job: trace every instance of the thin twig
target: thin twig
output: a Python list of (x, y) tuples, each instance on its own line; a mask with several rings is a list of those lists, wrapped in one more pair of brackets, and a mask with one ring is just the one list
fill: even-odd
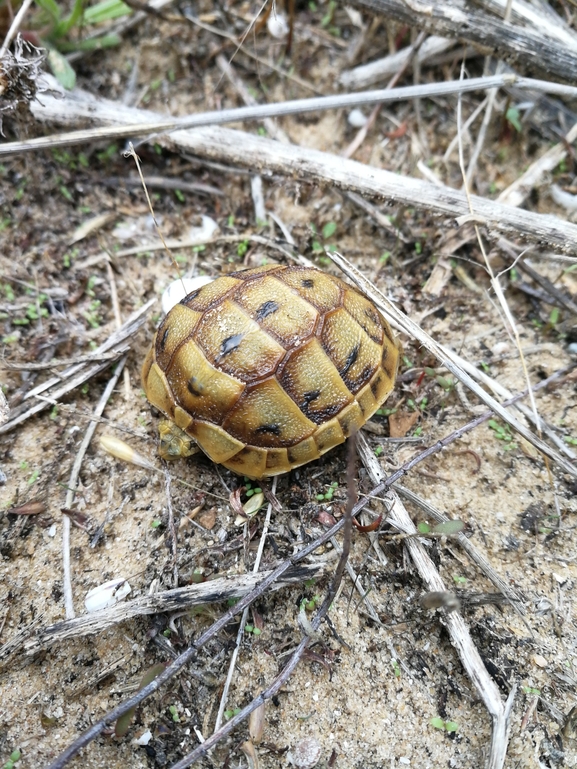
[(23, 20), (31, 5), (34, 0), (24, 0), (13, 20), (7, 33), (1, 48), (0, 49), (0, 62), (8, 50), (8, 49), (14, 37), (18, 31)]
[[(143, 122), (109, 126), (8, 143), (0, 144), (0, 157), (28, 151), (66, 146), (100, 140), (130, 138), (204, 126), (215, 126), (235, 122), (261, 120), (267, 117), (277, 117), (333, 109), (348, 108), (380, 103), (392, 103), (417, 98), (433, 98), (513, 85), (521, 89), (532, 89), (573, 98), (577, 97), (577, 87), (560, 85), (546, 81), (520, 77), (514, 74), (507, 73), (502, 75), (421, 85), (356, 93), (326, 96), (193, 114), (179, 118), (158, 120), (148, 119)], [(38, 115), (42, 110), (42, 106), (34, 104), (33, 111)], [(148, 141), (156, 137), (149, 135)]]
[[(71, 524), (69, 516), (64, 515), (62, 519), (63, 524), (62, 539), (63, 571), (63, 589), (66, 619), (73, 619), (75, 615), (73, 600), (70, 558), (70, 532)], [(83, 460), (97, 425), (97, 421), (91, 421), (87, 427), (84, 437), (76, 455), (68, 483), (67, 492), (65, 500), (65, 507), (70, 509), (74, 501), (78, 478)], [(126, 362), (126, 356), (120, 360), (114, 373), (107, 385), (94, 411), (96, 418), (101, 416), (107, 403), (111, 396)]]
[[(243, 612), (240, 622), (235, 643), (235, 647), (231, 656), (228, 673), (224, 686), (215, 723), (214, 732), (216, 732), (220, 729), (224, 715), (225, 708), (227, 703), (229, 690), (236, 664), (242, 641), (250, 607), (247, 606)], [(269, 501), (262, 532), (253, 568), (253, 573), (256, 574), (259, 570), (264, 546), (268, 533), (273, 507)], [(274, 475), (271, 489), (273, 496), (276, 492), (277, 479)]]

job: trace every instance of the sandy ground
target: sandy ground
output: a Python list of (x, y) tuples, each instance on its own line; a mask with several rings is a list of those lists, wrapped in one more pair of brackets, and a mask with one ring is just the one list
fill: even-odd
[[(502, 602), (471, 603), (495, 589), (451, 540), (430, 540), (429, 551), (449, 589), (458, 593), (474, 642), (504, 698), (517, 686), (507, 767), (577, 766), (577, 751), (565, 717), (576, 703), (575, 594), (575, 482), (527, 454), (518, 440), (504, 440), (486, 423), (406, 477), (405, 485), (448, 515), (465, 521), (467, 534), (505, 581), (526, 596), (524, 617)], [(422, 586), (400, 542), (386, 529), (380, 539), (388, 563), (379, 562), (364, 533), (354, 532), (351, 558), (382, 624), (372, 621), (348, 578), (330, 613), (335, 635), (324, 624), (321, 639), (272, 703), (267, 703), (265, 734), (257, 752), (262, 769), (287, 766), (287, 750), (310, 735), (320, 740), (322, 767), (483, 767), (490, 739), (490, 721), (435, 612), (421, 609)], [(114, 328), (110, 283), (104, 263), (82, 269), (82, 262), (105, 248), (139, 244), (146, 210), (141, 191), (104, 180), (133, 172), (117, 152), (86, 148), (87, 166), (75, 150), (8, 160), (1, 169), (0, 189), (6, 208), (5, 247), (1, 256), (4, 352), (9, 361), (37, 360), (48, 347), (57, 358), (74, 357), (103, 341)], [(329, 270), (312, 245), (326, 223), (336, 223), (330, 239), (433, 336), (479, 364), (513, 392), (525, 389), (521, 366), (487, 290), (488, 282), (474, 245), (463, 251), (465, 268), (477, 289), (452, 278), (437, 299), (421, 291), (436, 259), (444, 225), (412, 211), (393, 212), (409, 243), (397, 243), (338, 193), (276, 178), (265, 184), (266, 204), (292, 231), (299, 250)], [(214, 604), (176, 619), (163, 615), (135, 619), (88, 638), (66, 640), (29, 658), (21, 649), (3, 666), (0, 682), (0, 760), (19, 747), (22, 767), (44, 767), (79, 734), (136, 689), (144, 671), (178, 653), (227, 607)], [(0, 462), (7, 479), (0, 489), (0, 548), (1, 642), (7, 642), (36, 618), (42, 627), (62, 619), (62, 513), (70, 471), (90, 414), (107, 383), (106, 373), (64, 400), (66, 405), (28, 421), (0, 442)], [(130, 578), (131, 598), (174, 586), (164, 477), (111, 458), (93, 441), (83, 462), (74, 506), (88, 531), (73, 527), (71, 549), (75, 609), (80, 615), (89, 589), (114, 577)], [(212, 732), (237, 628), (234, 623), (213, 639), (181, 676), (139, 710), (125, 739), (103, 735), (69, 764), (77, 768), (169, 767)], [(146, 47), (150, 64), (142, 68), (138, 83), (149, 107), (177, 112), (239, 103), (214, 67), (199, 67), (213, 44), (208, 34), (173, 30), (149, 20), (116, 51), (107, 53), (96, 73), (89, 58), (79, 65), (81, 86), (113, 98), (122, 94), (135, 61)], [(172, 499), (177, 532), (179, 584), (250, 571), (262, 520), (249, 545), (227, 499), (239, 480), (202, 457), (171, 465)], [(203, 214), (213, 217), (224, 234), (255, 232), (249, 177), (215, 171), (143, 147), (143, 172), (218, 185), (225, 195), (214, 197), (158, 191), (153, 200), (166, 237), (183, 232)], [(319, 511), (341, 515), (345, 502), (345, 452), (342, 448), (278, 481), (277, 495), (284, 512), (274, 514), (263, 568), (292, 553), (297, 541), (320, 535)], [(276, 592), (255, 603), (262, 634), (244, 636), (227, 704), (230, 711), (243, 706), (272, 680), (302, 635), (296, 618), (301, 599), (324, 595), (327, 579)], [(429, 445), (473, 418), (456, 391), (430, 376), (403, 380), (385, 406), (409, 413), (413, 403), (422, 405), (416, 426), (423, 443), (389, 443), (387, 416), (378, 418), (386, 437), (368, 435), (387, 471), (410, 459), (419, 445)], [(159, 304), (133, 342), (127, 365), (130, 385), (118, 384), (95, 435), (115, 434), (155, 462), (157, 415), (152, 414), (141, 390), (139, 370), (160, 313)], [(510, 288), (507, 293), (527, 354), (530, 381), (537, 382), (570, 362), (566, 344), (572, 321), (567, 314), (548, 324), (551, 308)], [(166, 286), (173, 274), (165, 256), (116, 258), (114, 268), (123, 318)], [(479, 186), (499, 192), (545, 144), (533, 133), (504, 140), (496, 126), (481, 165)], [(356, 158), (414, 175), (419, 141), (411, 105), (399, 105), (392, 117), (409, 123), (407, 134), (392, 141), (385, 137), (392, 124), (383, 118)], [(291, 140), (337, 153), (355, 136), (342, 114), (285, 121)], [(240, 256), (236, 249), (217, 244), (199, 252), (178, 254), (179, 266), (217, 275), (241, 266), (281, 259), (276, 251), (259, 246)], [(537, 397), (541, 417), (567, 435), (577, 437), (576, 386), (573, 380)], [(434, 166), (455, 131), (454, 104), (439, 102), (427, 106), (429, 151)], [(313, 66), (301, 37), (295, 55), (301, 70), (322, 91), (343, 50), (322, 45)], [(61, 287), (67, 300), (53, 313), (24, 325), (13, 324), (35, 300), (25, 290), (36, 285), (42, 289)], [(248, 736), (244, 727), (219, 746), (202, 766), (248, 766), (239, 746)], [(70, 233), (88, 217), (107, 212), (114, 216), (103, 230), (70, 248)], [(558, 264), (535, 260), (538, 269), (568, 293), (577, 293), (575, 278)], [(405, 358), (401, 373), (437, 365), (410, 340), (403, 339)], [(11, 507), (40, 499), (47, 509), (40, 517), (6, 514)], [(293, 83), (270, 83), (270, 100), (302, 95)], [(27, 383), (19, 372), (2, 372), (8, 399)], [(111, 228), (136, 221), (137, 237), (118, 241)], [(331, 502), (317, 500), (334, 481), (339, 485)], [(89, 546), (95, 528), (107, 520), (97, 547)], [(458, 170), (450, 165), (443, 180), (459, 184)], [(433, 718), (457, 725), (453, 732), (431, 725)], [(146, 747), (134, 743), (148, 729), (153, 736)], [(423, 511), (408, 505), (415, 522), (427, 519)], [(359, 470), (359, 490), (370, 490), (364, 470)], [(202, 503), (196, 525), (185, 517)], [(535, 210), (550, 210), (542, 199), (534, 199)], [(191, 63), (187, 45), (198, 45)]]

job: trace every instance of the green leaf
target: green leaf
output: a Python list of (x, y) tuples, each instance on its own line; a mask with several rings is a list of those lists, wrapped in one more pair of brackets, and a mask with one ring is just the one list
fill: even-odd
[(322, 230), (322, 234), (324, 239), (330, 238), (336, 231), (337, 227), (336, 223), (332, 222), (329, 222), (323, 226)]
[(39, 6), (51, 16), (56, 23), (61, 18), (61, 12), (59, 7), (55, 0), (37, 0)]
[(445, 729), (448, 733), (457, 732), (459, 727), (457, 723), (452, 721), (446, 721), (445, 724)]
[(53, 37), (58, 38), (63, 37), (75, 26), (81, 21), (84, 8), (84, 0), (75, 0), (73, 8), (69, 16), (65, 19), (57, 24), (53, 33)]
[(432, 533), (437, 534), (441, 534), (447, 536), (454, 536), (461, 532), (464, 528), (464, 523), (460, 520), (451, 520), (435, 525), (432, 530)]
[(443, 719), (439, 717), (435, 717), (430, 719), (430, 725), (437, 729), (444, 730), (445, 728), (445, 723)]
[(64, 56), (58, 51), (54, 49), (50, 49), (47, 56), (49, 65), (52, 72), (60, 84), (67, 90), (74, 88), (76, 81), (76, 75), (73, 69)]
[(130, 7), (120, 0), (104, 0), (91, 7), (86, 9), (84, 13), (84, 21), (88, 24), (96, 24), (114, 19), (131, 13)]
[(506, 119), (510, 125), (514, 127), (517, 132), (522, 132), (522, 126), (520, 120), (520, 115), (519, 110), (515, 107), (509, 107), (506, 113)]

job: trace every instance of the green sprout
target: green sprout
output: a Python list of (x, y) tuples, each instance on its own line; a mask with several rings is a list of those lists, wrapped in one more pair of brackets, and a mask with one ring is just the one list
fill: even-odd
[(301, 600), (300, 607), (300, 611), (305, 611), (312, 612), (321, 601), (321, 597), (319, 595), (315, 595), (310, 599), (305, 598)]
[(227, 721), (229, 720), (240, 713), (241, 709), (239, 708), (235, 708), (233, 709), (228, 709), (224, 711), (224, 716)]
[(21, 756), (20, 750), (16, 749), (10, 755), (9, 759), (5, 763), (1, 769), (13, 769), (16, 763), (20, 760)]
[(170, 707), (169, 705), (169, 711), (171, 715), (173, 722), (178, 723), (180, 722), (180, 719), (177, 708), (175, 705), (171, 705)]
[(335, 481), (331, 483), (326, 492), (317, 494), (316, 497), (317, 501), (325, 501), (329, 502), (332, 501), (335, 492), (338, 487), (338, 482)]
[(400, 678), (401, 674), (401, 668), (397, 660), (393, 659), (391, 662), (392, 665), (395, 678)]
[(245, 477), (245, 496), (250, 497), (255, 494), (262, 493), (262, 488), (258, 486), (252, 488), (252, 483), (249, 479)]
[(241, 258), (245, 256), (248, 250), (249, 246), (249, 241), (247, 240), (243, 240), (238, 244), (237, 249), (237, 255)]
[(452, 733), (458, 731), (458, 723), (451, 721), (446, 721), (439, 717), (435, 717), (430, 720), (430, 725), (437, 729), (442, 730), (448, 733)]
[(503, 450), (510, 450), (516, 448), (516, 444), (513, 439), (515, 439), (508, 424), (501, 425), (495, 420), (491, 419), (488, 422), (489, 427), (495, 432), (495, 437), (504, 443)]
[(261, 635), (262, 631), (258, 628), (251, 624), (247, 623), (244, 628), (244, 632), (257, 636)]

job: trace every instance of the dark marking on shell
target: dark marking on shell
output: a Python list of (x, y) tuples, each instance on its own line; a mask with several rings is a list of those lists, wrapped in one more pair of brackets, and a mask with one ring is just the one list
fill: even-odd
[(281, 432), (280, 424), (266, 424), (258, 427), (255, 431), (256, 434), (272, 434), (276, 436), (280, 436)]
[(310, 279), (304, 279), (301, 281), (301, 285), (305, 288), (309, 288), (309, 289), (314, 287), (314, 280)]
[(323, 424), (341, 411), (345, 406), (334, 404), (317, 411), (306, 411), (301, 408), (301, 409), (312, 422), (319, 425)]
[(353, 366), (357, 359), (360, 351), (360, 342), (357, 343), (350, 352), (344, 366), (339, 372), (339, 373), (344, 380), (349, 370)]
[(319, 397), (321, 391), (317, 389), (312, 391), (304, 392), (302, 402), (300, 405), (301, 410), (307, 410), (311, 403)]
[(202, 289), (202, 287), (200, 288), (195, 290), (190, 293), (183, 298), (180, 302), (180, 304), (187, 306), (199, 295)]
[(192, 376), (187, 382), (187, 389), (190, 394), (196, 397), (200, 397), (202, 395), (202, 391), (196, 385), (196, 377)]
[(381, 375), (380, 375), (371, 383), (370, 388), (372, 393), (375, 398), (377, 398), (378, 392), (378, 387), (381, 382)]
[(277, 311), (279, 308), (279, 304), (274, 301), (266, 301), (257, 309), (256, 316), (256, 321), (260, 322), (270, 315)]
[(226, 338), (221, 344), (221, 351), (219, 357), (223, 357), (238, 349), (241, 342), (244, 337), (244, 333), (239, 333)]
[(167, 325), (164, 331), (160, 340), (159, 341), (159, 345), (160, 351), (164, 351), (164, 350), (166, 343), (170, 331), (170, 327), (167, 323)]

